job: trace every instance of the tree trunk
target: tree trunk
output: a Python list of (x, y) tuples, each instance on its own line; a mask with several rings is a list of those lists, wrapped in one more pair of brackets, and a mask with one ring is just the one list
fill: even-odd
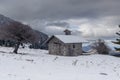
[(15, 46), (15, 48), (13, 52), (17, 54), (18, 49), (20, 45), (20, 42), (17, 42)]

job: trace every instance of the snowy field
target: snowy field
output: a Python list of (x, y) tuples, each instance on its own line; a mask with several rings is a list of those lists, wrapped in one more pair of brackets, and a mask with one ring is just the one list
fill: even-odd
[(10, 53), (14, 50), (11, 48), (0, 47), (0, 80), (120, 80), (120, 58), (107, 55), (100, 55), (96, 54), (90, 55), (84, 55), (77, 57), (66, 57), (60, 56), (48, 55), (48, 51), (36, 49), (19, 49), (19, 53), (23, 53), (25, 55), (17, 54)]

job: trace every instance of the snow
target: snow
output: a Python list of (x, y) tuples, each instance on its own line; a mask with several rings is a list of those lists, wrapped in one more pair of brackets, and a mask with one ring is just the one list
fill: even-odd
[(101, 55), (97, 54), (91, 55), (83, 55), (76, 57), (65, 57), (63, 56), (49, 55), (48, 52), (49, 51), (37, 49), (30, 49), (26, 48), (24, 49), (20, 48), (19, 51), (19, 53), (21, 53), (25, 55), (17, 54), (13, 54), (11, 51), (14, 49), (12, 48), (0, 47), (0, 79), (3, 80), (120, 80), (120, 58), (115, 57), (107, 55)]
[(82, 43), (80, 42), (84, 43), (89, 42), (83, 38), (79, 37), (81, 36), (69, 35), (53, 35), (56, 37), (62, 41), (62, 42), (67, 43)]
[(116, 40), (106, 40), (106, 45), (107, 45), (113, 50), (115, 50), (114, 46), (115, 47), (120, 47), (119, 45), (113, 43), (111, 42)]
[(2, 25), (6, 26), (4, 25), (9, 25), (10, 23), (14, 21), (15, 20), (9, 19), (11, 18), (5, 17), (5, 16), (0, 14), (0, 25), (4, 26)]

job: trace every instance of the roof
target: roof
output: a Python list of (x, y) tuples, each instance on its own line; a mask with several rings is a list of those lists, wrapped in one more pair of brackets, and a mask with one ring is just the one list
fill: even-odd
[(65, 29), (64, 32), (68, 31), (71, 32), (73, 32), (67, 29)]
[(48, 41), (53, 37), (55, 37), (65, 43), (87, 43), (88, 41), (83, 38), (79, 37), (81, 36), (69, 35), (55, 35), (51, 37)]

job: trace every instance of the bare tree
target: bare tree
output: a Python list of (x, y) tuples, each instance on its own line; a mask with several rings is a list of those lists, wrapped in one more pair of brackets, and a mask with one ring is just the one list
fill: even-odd
[(25, 42), (26, 44), (28, 42), (33, 43), (37, 41), (37, 38), (35, 33), (33, 29), (31, 28), (29, 27), (31, 26), (20, 24), (22, 23), (16, 22), (14, 22), (8, 26), (2, 27), (1, 30), (2, 30), (1, 33), (2, 38), (9, 40), (14, 40), (16, 43), (15, 48), (13, 52), (17, 54), (18, 49), (20, 45), (20, 44)]
[(92, 48), (96, 49), (99, 54), (109, 54), (109, 52), (110, 48), (106, 45), (104, 40), (98, 39), (94, 44), (93, 42)]

